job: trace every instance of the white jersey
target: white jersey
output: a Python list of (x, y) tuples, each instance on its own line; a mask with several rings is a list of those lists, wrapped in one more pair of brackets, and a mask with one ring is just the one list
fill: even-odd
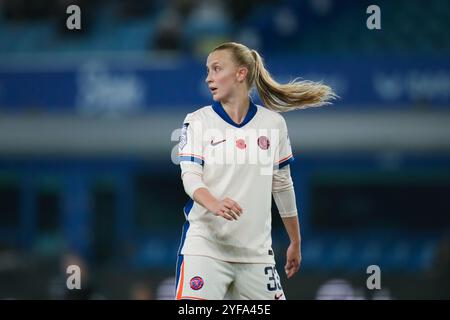
[(178, 254), (187, 255), (202, 255), (225, 261), (247, 263), (275, 263), (274, 254), (272, 248), (271, 227), (272, 181), (274, 169), (283, 167), (294, 160), (285, 121), (281, 115), (251, 102), (248, 112), (242, 124), (236, 124), (228, 115), (219, 101), (187, 115), (184, 121), (179, 146), (179, 157), (182, 174), (188, 171), (192, 171), (202, 174), (203, 181), (212, 195), (219, 199), (228, 197), (237, 202), (243, 209), (243, 214), (234, 222), (215, 215), (199, 204), (190, 199), (184, 208), (186, 221)]

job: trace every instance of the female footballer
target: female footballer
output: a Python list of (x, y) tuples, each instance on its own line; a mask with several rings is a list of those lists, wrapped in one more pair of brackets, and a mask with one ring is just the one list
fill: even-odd
[[(273, 196), (290, 240), (286, 255), (285, 273), (289, 279), (298, 271), (301, 260), (301, 240), (294, 188), (289, 165), (294, 159), (292, 152), (285, 120), (279, 113), (327, 104), (336, 97), (332, 89), (326, 85), (309, 81), (295, 81), (285, 84), (279, 84), (270, 76), (258, 52), (238, 43), (230, 42), (216, 47), (208, 56), (206, 64), (207, 75), (206, 83), (212, 95), (213, 103), (188, 114), (184, 120), (179, 145), (179, 157), (183, 187), (191, 199), (184, 208), (186, 220), (178, 253), (176, 273), (176, 299), (286, 299), (276, 269), (271, 237), (271, 205)], [(250, 96), (250, 90), (255, 86), (264, 106), (254, 104)]]

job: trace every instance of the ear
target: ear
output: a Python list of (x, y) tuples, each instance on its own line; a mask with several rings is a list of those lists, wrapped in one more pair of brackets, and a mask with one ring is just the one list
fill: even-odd
[(241, 83), (246, 81), (247, 76), (248, 72), (248, 69), (245, 67), (238, 67), (236, 77), (237, 75), (237, 81)]

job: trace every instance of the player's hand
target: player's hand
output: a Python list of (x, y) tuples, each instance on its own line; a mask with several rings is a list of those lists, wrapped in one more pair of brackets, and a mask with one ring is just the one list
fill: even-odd
[(301, 262), (301, 252), (300, 245), (292, 243), (288, 247), (287, 251), (286, 258), (285, 272), (289, 280), (299, 269)]
[(211, 211), (217, 216), (221, 216), (226, 219), (231, 221), (234, 220), (238, 220), (238, 219), (243, 212), (243, 211), (239, 204), (233, 200), (229, 198), (225, 198), (222, 200), (220, 200), (215, 203), (212, 207), (210, 211)]

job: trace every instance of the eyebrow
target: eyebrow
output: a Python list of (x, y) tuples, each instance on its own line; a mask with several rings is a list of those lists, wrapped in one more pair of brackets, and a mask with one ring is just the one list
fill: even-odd
[[(215, 64), (219, 64), (219, 61), (215, 60), (217, 61), (214, 61), (209, 65), (214, 66)], [(208, 65), (206, 64), (207, 69), (208, 67)]]

